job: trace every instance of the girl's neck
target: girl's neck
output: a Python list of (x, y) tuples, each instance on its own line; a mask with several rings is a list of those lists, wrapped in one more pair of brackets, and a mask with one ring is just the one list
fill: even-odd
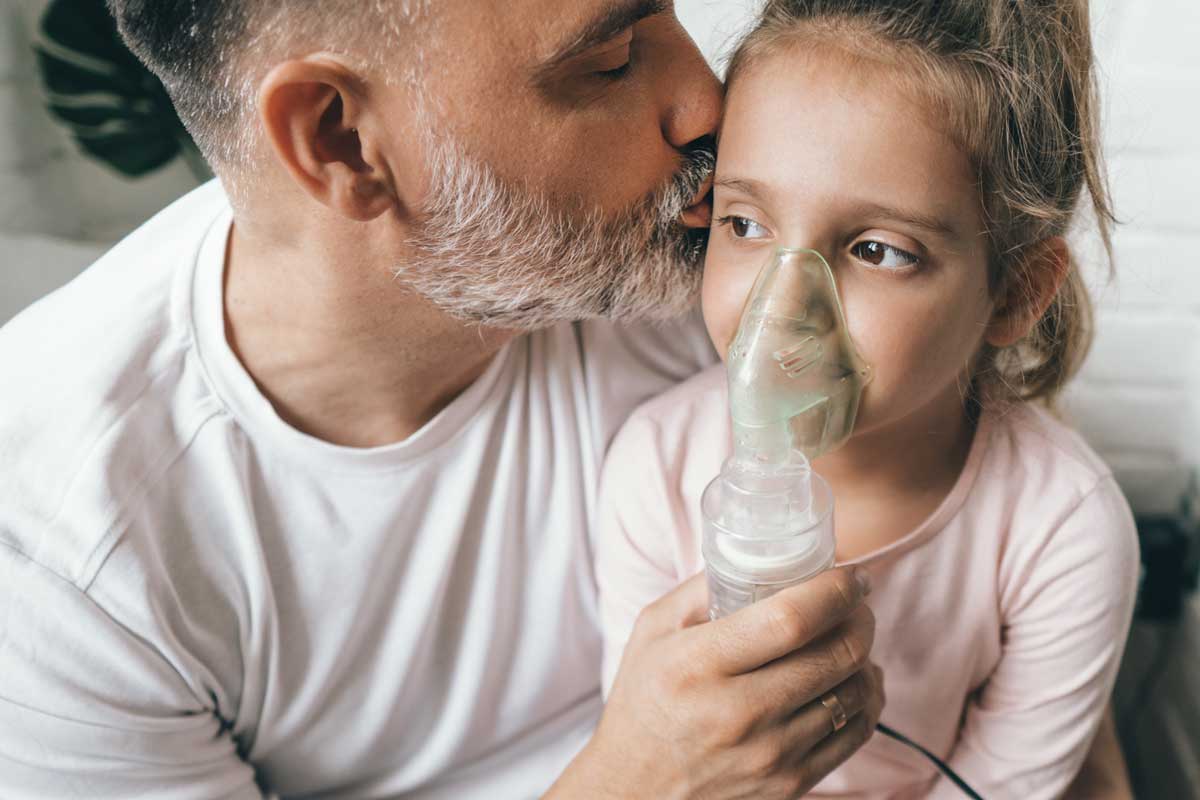
[(975, 427), (956, 385), (913, 414), (879, 428), (857, 433), (841, 448), (816, 460), (813, 467), (832, 485), (837, 505), (838, 559), (845, 560), (860, 558), (903, 538), (932, 514), (955, 486), (970, 453)]

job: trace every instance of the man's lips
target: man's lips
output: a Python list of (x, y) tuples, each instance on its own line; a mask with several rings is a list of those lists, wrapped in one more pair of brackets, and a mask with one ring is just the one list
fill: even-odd
[(708, 227), (711, 222), (712, 210), (710, 196), (713, 183), (711, 175), (701, 187), (696, 196), (692, 205), (683, 211), (680, 218), (682, 224), (690, 228), (701, 228)]

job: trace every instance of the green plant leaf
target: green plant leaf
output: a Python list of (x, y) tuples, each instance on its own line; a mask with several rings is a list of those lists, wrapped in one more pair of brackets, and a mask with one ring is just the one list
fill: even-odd
[(159, 168), (181, 155), (183, 148), (194, 148), (161, 82), (127, 49), (103, 0), (52, 0), (41, 20), (41, 37), (35, 48), (51, 114), (66, 125), (83, 151), (127, 176), (140, 176)]

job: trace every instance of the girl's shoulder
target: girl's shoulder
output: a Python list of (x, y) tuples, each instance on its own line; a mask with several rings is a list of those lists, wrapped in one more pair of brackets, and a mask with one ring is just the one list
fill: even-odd
[(716, 364), (645, 402), (632, 413), (618, 434), (612, 450), (623, 450), (623, 441), (638, 439), (638, 449), (644, 452), (650, 441), (660, 457), (673, 461), (686, 455), (717, 454), (723, 459), (727, 454), (730, 433), (724, 364)]
[(727, 419), (728, 413), (726, 371), (723, 363), (717, 363), (645, 402), (634, 411), (629, 422), (654, 425), (667, 429), (691, 427), (721, 423), (728, 429)]
[(985, 416), (986, 449), (973, 492), (973, 518), (999, 522), (999, 562), (1006, 608), (1018, 586), (1041, 585), (1036, 576), (1049, 580), (1064, 572), (1125, 584), (1137, 576), (1138, 540), (1131, 510), (1109, 467), (1076, 430), (1047, 410), (1027, 404), (1019, 405)]
[(680, 502), (698, 501), (699, 493), (710, 479), (715, 477), (730, 451), (730, 430), (724, 365), (716, 364), (646, 402), (637, 408), (621, 428), (608, 451), (604, 473), (606, 485), (622, 484), (628, 488), (654, 486)]
[(1111, 469), (1081, 435), (1066, 422), (1047, 409), (1030, 403), (1016, 403), (984, 412), (984, 432), (987, 437), (985, 461), (990, 474), (1001, 472), (1011, 475), (1015, 481), (1082, 497), (1113, 478)]

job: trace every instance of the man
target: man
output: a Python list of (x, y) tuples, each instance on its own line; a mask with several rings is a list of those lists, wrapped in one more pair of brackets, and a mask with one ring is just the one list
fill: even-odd
[(810, 787), (866, 740), (883, 706), (879, 675), (866, 661), (874, 629), (860, 575), (841, 569), (727, 619), (704, 625), (705, 585), (694, 579), (642, 615), (603, 718), (588, 525), (605, 445), (632, 406), (712, 360), (695, 319), (664, 323), (694, 303), (720, 89), (666, 3), (647, 0), (325, 0), (110, 0), (125, 38), (164, 82), (222, 181), (199, 189), (152, 220), (71, 284), (0, 331), (5, 387), (0, 407), (0, 797), (531, 797), (792, 797)]

